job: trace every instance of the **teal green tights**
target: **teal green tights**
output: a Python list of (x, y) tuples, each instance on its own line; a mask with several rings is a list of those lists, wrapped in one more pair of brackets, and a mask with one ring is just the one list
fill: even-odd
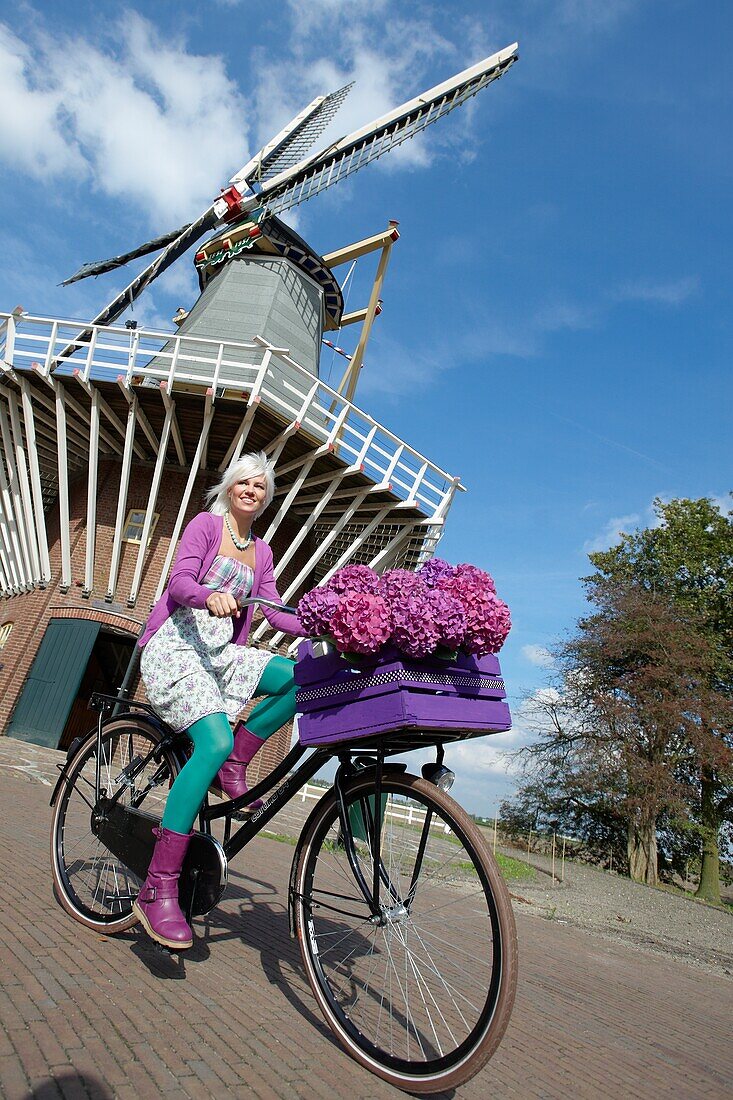
[[(210, 785), (219, 769), (232, 753), (233, 735), (226, 713), (220, 712), (208, 715), (196, 722), (186, 732), (193, 744), (193, 752), (171, 787), (162, 821), (164, 828), (181, 833), (189, 832)], [(254, 696), (266, 696), (253, 710), (247, 720), (247, 729), (264, 741), (295, 715), (295, 687), (293, 674), (294, 662), (276, 655), (268, 662), (258, 684)]]

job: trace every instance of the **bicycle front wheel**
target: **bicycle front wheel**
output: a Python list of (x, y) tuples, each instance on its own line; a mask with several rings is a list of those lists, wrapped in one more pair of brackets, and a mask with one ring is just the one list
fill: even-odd
[[(51, 860), (54, 888), (61, 905), (72, 917), (90, 929), (105, 933), (122, 932), (137, 922), (131, 907), (143, 881), (124, 865), (104, 844), (91, 827), (95, 805), (95, 783), (98, 768), (96, 732), (80, 745), (69, 766), (67, 776), (54, 805), (51, 834)], [(164, 752), (158, 760), (152, 756), (140, 770), (139, 765), (160, 742), (162, 736), (156, 728), (142, 719), (129, 716), (108, 722), (103, 731), (99, 761), (100, 786), (103, 797), (111, 798), (121, 790), (120, 801), (124, 806), (134, 806), (161, 820), (170, 786), (180, 767), (174, 753)]]
[[(382, 790), (388, 797), (384, 811), (380, 849), (380, 917), (373, 917), (359, 889), (346, 851), (336, 796), (332, 791), (317, 804), (307, 823), (294, 879), (295, 921), (306, 973), (325, 1018), (344, 1048), (362, 1065), (397, 1087), (424, 1094), (451, 1089), (473, 1077), (495, 1052), (508, 1023), (515, 995), (517, 971), (516, 933), (509, 895), (490, 850), (478, 828), (452, 798), (433, 785), (412, 775), (385, 773)], [(373, 848), (374, 773), (354, 778), (346, 788), (347, 825), (365, 882), (373, 883)]]

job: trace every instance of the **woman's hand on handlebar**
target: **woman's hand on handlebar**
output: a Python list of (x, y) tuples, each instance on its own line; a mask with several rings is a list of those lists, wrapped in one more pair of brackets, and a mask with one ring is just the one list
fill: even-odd
[(206, 606), (212, 616), (221, 618), (226, 617), (233, 617), (238, 618), (240, 615), (240, 609), (236, 600), (230, 593), (224, 592), (213, 592), (206, 598)]

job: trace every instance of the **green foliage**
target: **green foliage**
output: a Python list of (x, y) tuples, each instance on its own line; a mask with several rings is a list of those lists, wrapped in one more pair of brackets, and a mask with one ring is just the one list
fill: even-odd
[(724, 515), (712, 499), (702, 498), (697, 500), (679, 499), (666, 502), (656, 498), (654, 508), (659, 525), (630, 534), (622, 534), (620, 544), (606, 551), (588, 555), (597, 572), (586, 579), (592, 601), (607, 582), (638, 585), (648, 591), (663, 594), (673, 603), (696, 616), (700, 626), (715, 646), (721, 664), (720, 669), (730, 688), (733, 678), (730, 674), (733, 663), (733, 514)]
[(527, 780), (517, 798), (502, 808), (502, 818), (514, 818), (521, 833), (532, 823), (580, 836), (588, 850), (613, 850), (616, 865), (626, 841), (632, 874), (653, 883), (658, 862), (671, 873), (697, 856), (701, 861), (699, 896), (719, 900), (719, 843), (727, 844), (733, 799), (733, 519), (707, 498), (696, 500), (655, 501), (657, 525), (622, 537), (618, 545), (589, 557), (597, 572), (584, 579), (593, 612), (581, 621), (577, 633), (558, 653), (561, 670), (556, 690), (539, 702), (536, 718), (538, 741), (525, 752)]
[(733, 814), (733, 739), (730, 715), (720, 703), (721, 697), (733, 698), (733, 514), (724, 514), (710, 498), (654, 501), (659, 525), (621, 538), (620, 545), (589, 557), (598, 571), (587, 579), (590, 599), (601, 603), (611, 587), (629, 583), (651, 594), (662, 594), (678, 612), (692, 622), (692, 631), (705, 638), (709, 646), (708, 695), (694, 713), (699, 735), (690, 739), (691, 759), (679, 766), (680, 778), (689, 785), (688, 819), (702, 852), (699, 896), (719, 902), (719, 848), (722, 834), (723, 845), (729, 849), (730, 833), (723, 828)]

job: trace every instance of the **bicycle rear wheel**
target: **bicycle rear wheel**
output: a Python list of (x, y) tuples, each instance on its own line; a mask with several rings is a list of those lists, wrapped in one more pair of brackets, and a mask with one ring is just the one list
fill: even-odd
[[(97, 738), (94, 732), (77, 750), (69, 766), (67, 776), (54, 805), (51, 834), (51, 860), (54, 888), (61, 905), (76, 920), (94, 931), (109, 933), (123, 931), (137, 922), (131, 908), (143, 881), (113, 854), (92, 829), (92, 815), (95, 805), (95, 783), (97, 764)], [(126, 806), (134, 806), (161, 820), (170, 785), (180, 769), (174, 753), (164, 751), (158, 759), (151, 758), (139, 772), (134, 759), (143, 760), (160, 742), (162, 736), (155, 726), (132, 715), (108, 722), (103, 731), (100, 760), (100, 783), (102, 794), (111, 797), (123, 788), (120, 802)]]
[[(385, 773), (382, 792), (389, 796), (381, 837), (382, 918), (373, 919), (355, 880), (341, 835), (337, 798), (332, 791), (319, 802), (307, 822), (294, 878), (295, 921), (306, 973), (321, 1009), (338, 1040), (356, 1060), (389, 1083), (415, 1093), (432, 1093), (455, 1087), (474, 1076), (495, 1052), (508, 1023), (515, 995), (517, 971), (516, 933), (509, 895), (490, 850), (478, 828), (452, 798), (424, 779)], [(373, 862), (368, 841), (374, 804), (374, 773), (353, 779), (346, 788), (347, 820), (365, 882), (372, 884)]]

